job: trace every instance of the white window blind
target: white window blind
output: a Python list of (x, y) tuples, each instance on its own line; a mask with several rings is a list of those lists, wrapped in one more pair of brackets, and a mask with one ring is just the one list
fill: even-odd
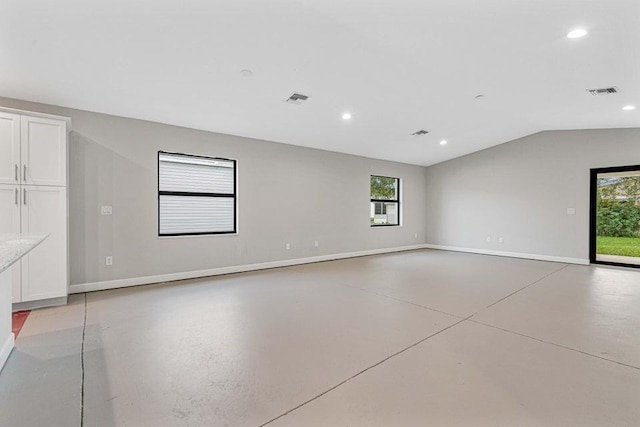
[(159, 177), (159, 235), (179, 235), (233, 233), (236, 229), (235, 202), (235, 161), (180, 154), (159, 152)]
[(234, 162), (227, 160), (211, 159), (164, 153), (160, 153), (160, 164), (159, 185), (161, 191), (173, 191), (233, 194), (234, 190)]

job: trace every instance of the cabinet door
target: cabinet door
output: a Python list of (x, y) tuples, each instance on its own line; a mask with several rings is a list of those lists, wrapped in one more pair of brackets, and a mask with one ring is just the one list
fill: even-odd
[(23, 184), (35, 185), (66, 186), (67, 141), (66, 122), (59, 120), (26, 116), (21, 116), (21, 159), (22, 163), (21, 176)]
[[(20, 195), (19, 186), (15, 185), (0, 185), (0, 234), (16, 234), (20, 233)], [(21, 302), (20, 260), (11, 267), (13, 275), (12, 284), (12, 303)]]
[(21, 167), (20, 158), (20, 116), (15, 114), (0, 112), (0, 184), (18, 184), (20, 179), (19, 168)]
[(22, 259), (22, 301), (28, 301), (60, 297), (67, 295), (67, 222), (66, 213), (67, 209), (66, 188), (62, 187), (22, 186), (22, 204), (21, 217), (22, 233), (51, 235)]

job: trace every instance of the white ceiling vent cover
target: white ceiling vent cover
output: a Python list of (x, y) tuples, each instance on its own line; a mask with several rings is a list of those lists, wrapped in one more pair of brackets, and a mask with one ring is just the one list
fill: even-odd
[(618, 93), (620, 92), (619, 88), (615, 87), (604, 88), (594, 89), (586, 89), (587, 92), (594, 96), (602, 95), (606, 95)]
[(310, 96), (295, 92), (293, 94), (288, 97), (285, 101), (285, 102), (298, 105), (302, 104), (302, 103), (310, 98), (308, 97)]
[(420, 136), (425, 135), (429, 133), (429, 131), (422, 129), (415, 132), (411, 133), (411, 135), (416, 136)]

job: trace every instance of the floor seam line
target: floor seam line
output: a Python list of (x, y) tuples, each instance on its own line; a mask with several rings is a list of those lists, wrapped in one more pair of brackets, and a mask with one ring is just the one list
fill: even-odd
[(443, 314), (455, 317), (464, 320), (470, 317), (466, 317), (450, 313), (419, 304), (391, 296), (379, 293), (369, 290), (355, 286), (347, 284), (342, 284), (342, 285), (368, 293), (382, 297), (391, 299), (400, 302), (415, 306), (421, 308)]
[(84, 398), (85, 376), (84, 358), (85, 336), (86, 327), (87, 309), (87, 294), (85, 291), (84, 296), (84, 316), (82, 332), (81, 357), (81, 390), (80, 423), (80, 427), (83, 427), (84, 423)]
[(474, 316), (482, 311), (492, 307), (500, 303), (514, 295), (526, 289), (555, 274), (568, 267), (570, 264), (565, 264), (560, 268), (532, 282), (504, 297), (482, 309), (478, 311), (471, 316), (470, 317)]
[(470, 319), (464, 319), (477, 324), (482, 325), (488, 327), (499, 330), (546, 344), (572, 351), (608, 362), (614, 363), (623, 366), (631, 368), (636, 370), (640, 370), (640, 367), (639, 367), (603, 357), (598, 355), (560, 344), (548, 341), (521, 333), (500, 327), (475, 320)]
[(457, 325), (469, 320), (469, 316), (468, 318), (463, 318), (456, 322), (400, 350), (392, 354), (370, 366), (362, 370), (342, 381), (319, 394), (298, 405), (276, 417), (258, 426), (259, 427), (263, 427), (279, 419), (284, 417), (302, 407), (312, 402), (352, 380), (370, 370), (379, 366), (385, 362), (421, 344), (429, 339), (434, 337), (452, 328)]

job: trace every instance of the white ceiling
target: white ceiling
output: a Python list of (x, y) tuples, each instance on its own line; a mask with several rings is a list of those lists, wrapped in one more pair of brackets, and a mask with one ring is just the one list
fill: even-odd
[[(17, 98), (219, 132), (416, 164), (429, 165), (542, 130), (629, 127), (640, 126), (640, 0), (232, 0), (99, 0), (3, 0), (0, 5), (0, 96)], [(595, 97), (585, 93), (586, 88), (614, 86), (621, 88), (620, 94)], [(312, 97), (301, 107), (282, 102), (295, 90)], [(582, 39), (567, 39), (565, 33), (580, 26), (590, 32)], [(431, 132), (419, 138), (408, 134), (423, 128)], [(253, 78), (241, 77), (241, 69), (253, 70)], [(354, 116), (348, 123), (340, 118), (346, 110)], [(627, 103), (639, 106), (635, 111), (621, 111)], [(449, 145), (439, 146), (439, 140), (448, 139)], [(481, 102), (474, 98), (479, 93), (486, 96)]]

